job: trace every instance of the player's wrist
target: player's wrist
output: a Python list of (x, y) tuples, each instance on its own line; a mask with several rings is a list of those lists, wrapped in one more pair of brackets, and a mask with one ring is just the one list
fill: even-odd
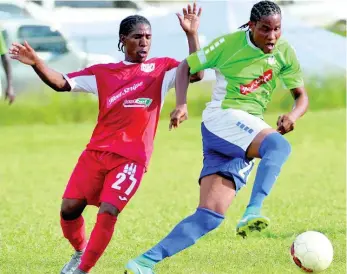
[(33, 67), (39, 67), (43, 65), (44, 64), (43, 60), (42, 60), (38, 57), (34, 59), (33, 60), (33, 64), (30, 65)]
[(187, 103), (185, 102), (186, 103), (182, 103), (176, 104), (176, 109), (187, 109)]
[(287, 114), (287, 115), (292, 122), (295, 122), (299, 119), (300, 115), (299, 115), (294, 112), (291, 112)]
[(197, 38), (198, 36), (198, 32), (196, 31), (188, 31), (190, 32), (185, 32), (188, 39), (189, 38)]

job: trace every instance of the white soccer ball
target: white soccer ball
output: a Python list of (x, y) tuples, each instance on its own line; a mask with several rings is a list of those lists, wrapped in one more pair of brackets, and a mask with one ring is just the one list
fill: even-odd
[(304, 271), (312, 273), (320, 272), (328, 268), (331, 263), (333, 259), (333, 248), (331, 243), (327, 237), (323, 234), (319, 232), (313, 231), (307, 231), (297, 236), (293, 243), (291, 247), (291, 256), (294, 263), (300, 268)]

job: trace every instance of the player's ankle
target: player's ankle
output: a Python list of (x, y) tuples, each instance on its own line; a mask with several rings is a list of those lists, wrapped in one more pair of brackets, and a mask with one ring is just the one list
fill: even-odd
[(144, 255), (141, 255), (135, 259), (135, 261), (142, 265), (146, 267), (153, 268), (154, 266), (157, 262), (148, 257)]
[(260, 205), (259, 207), (257, 206), (248, 206), (246, 209), (245, 214), (244, 212), (244, 216), (249, 215), (260, 215), (261, 209)]

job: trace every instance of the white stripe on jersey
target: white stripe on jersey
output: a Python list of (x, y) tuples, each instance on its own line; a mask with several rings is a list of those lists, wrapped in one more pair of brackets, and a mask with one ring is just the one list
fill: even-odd
[(70, 85), (72, 93), (73, 92), (83, 92), (92, 93), (97, 95), (98, 93), (97, 84), (95, 75), (88, 75), (78, 76), (71, 78), (70, 79), (67, 75), (63, 75)]
[(174, 68), (166, 72), (165, 75), (163, 79), (161, 93), (161, 109), (163, 106), (165, 97), (168, 92), (171, 88), (175, 87), (175, 83), (177, 67)]

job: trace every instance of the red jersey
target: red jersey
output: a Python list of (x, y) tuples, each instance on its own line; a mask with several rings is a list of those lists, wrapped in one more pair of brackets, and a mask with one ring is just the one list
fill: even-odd
[(77, 72), (70, 73), (65, 76), (71, 87), (71, 91), (83, 91), (97, 94), (99, 99), (99, 110), (98, 121), (86, 150), (106, 151), (115, 153), (147, 166), (151, 156), (153, 148), (153, 143), (159, 118), (160, 111), (164, 101), (164, 97), (170, 88), (174, 87), (175, 82), (176, 70), (179, 62), (170, 58), (153, 58), (141, 63), (130, 63), (125, 61), (117, 63), (107, 64), (100, 64), (92, 66)]

